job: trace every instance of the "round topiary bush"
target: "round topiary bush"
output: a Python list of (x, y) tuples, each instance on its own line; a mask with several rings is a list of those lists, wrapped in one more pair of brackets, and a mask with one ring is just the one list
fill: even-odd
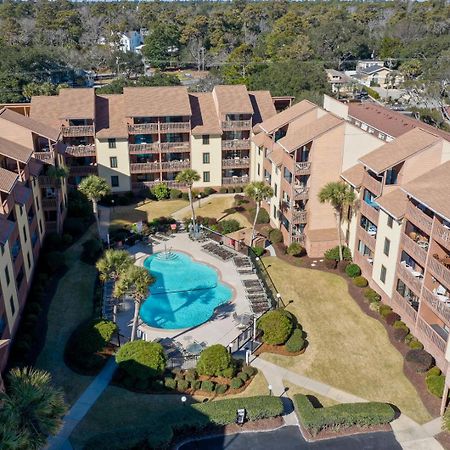
[[(406, 331), (407, 333), (408, 334), (410, 330), (409, 329), (406, 324), (402, 321), (400, 320), (396, 320), (398, 321), (394, 322), (393, 327), (396, 329), (402, 329)], [(406, 335), (405, 336), (406, 338)]]
[(405, 360), (416, 372), (421, 373), (427, 372), (432, 366), (434, 362), (433, 357), (429, 353), (424, 350), (418, 349), (409, 350), (406, 354)]
[(441, 370), (436, 366), (435, 366), (431, 368), (427, 371), (426, 377), (432, 376), (436, 376), (441, 375)]
[(282, 232), (278, 229), (272, 229), (269, 233), (269, 240), (273, 243), (279, 243), (283, 241), (283, 237)]
[(230, 385), (231, 389), (237, 389), (241, 388), (244, 384), (244, 382), (241, 378), (237, 378), (237, 377), (232, 379)]
[(242, 372), (248, 373), (249, 377), (253, 377), (258, 372), (257, 369), (251, 366), (245, 366), (242, 368)]
[(392, 312), (392, 308), (388, 305), (383, 304), (381, 305), (380, 306), (379, 311), (380, 315), (384, 318), (389, 314)]
[(287, 254), (289, 254), (291, 256), (297, 257), (301, 256), (304, 252), (304, 248), (297, 242), (294, 242), (290, 244), (287, 249)]
[(198, 375), (196, 369), (191, 368), (186, 371), (185, 378), (187, 381), (191, 382), (197, 379), (198, 377)]
[(224, 384), (217, 384), (215, 392), (218, 394), (224, 394), (228, 389), (228, 385)]
[(237, 377), (241, 379), (244, 383), (249, 379), (249, 375), (248, 374), (244, 372), (241, 372), (237, 374)]
[(176, 189), (170, 189), (170, 199), (177, 199), (181, 198), (182, 192), (180, 190)]
[(286, 350), (292, 353), (295, 353), (301, 351), (305, 346), (305, 341), (303, 337), (303, 331), (300, 329), (295, 329), (294, 331), (286, 343)]
[(399, 321), (401, 317), (396, 313), (395, 312), (391, 312), (384, 317), (384, 318), (386, 322), (389, 326), (393, 326), (395, 322)]
[(348, 264), (345, 270), (346, 274), (351, 278), (354, 278), (361, 275), (361, 271), (360, 267), (356, 264), (354, 263), (350, 263), (352, 264)]
[[(264, 208), (260, 208), (256, 222), (258, 224), (266, 224), (270, 222), (270, 218), (269, 214)], [(256, 212), (256, 208), (252, 208), (249, 212), (250, 212), (251, 222), (253, 223), (255, 216)]]
[(445, 380), (445, 376), (441, 375), (432, 375), (426, 377), (426, 383), (428, 391), (433, 395), (439, 398), (442, 398), (444, 390)]
[(266, 313), (257, 321), (257, 328), (263, 331), (263, 342), (272, 345), (281, 345), (286, 342), (292, 333), (294, 326), (293, 320), (289, 317), (281, 310), (274, 310)]
[(164, 380), (164, 386), (169, 389), (172, 390), (176, 390), (177, 384), (176, 380), (174, 378), (170, 377), (166, 377)]
[(403, 342), (405, 338), (408, 333), (408, 331), (401, 328), (395, 328), (393, 332), (393, 339), (397, 342)]
[(236, 369), (233, 365), (225, 369), (220, 372), (220, 376), (227, 378), (233, 378), (236, 371)]
[(196, 380), (191, 382), (191, 387), (195, 392), (195, 390), (199, 390), (201, 387), (201, 382), (200, 380)]
[(209, 380), (208, 380), (201, 382), (201, 390), (207, 392), (214, 392), (215, 388), (215, 383)]
[(224, 370), (229, 368), (233, 366), (233, 362), (231, 356), (226, 348), (223, 345), (218, 344), (205, 348), (201, 353), (197, 365), (197, 369), (198, 373), (202, 375), (217, 376)]
[(184, 392), (188, 390), (189, 388), (189, 382), (186, 380), (178, 380), (177, 383), (177, 390), (181, 392)]
[(138, 379), (144, 379), (155, 378), (163, 374), (166, 364), (166, 359), (163, 348), (160, 343), (137, 340), (122, 345), (116, 355), (116, 361), (120, 368), (121, 368), (130, 375)]
[(357, 277), (353, 278), (353, 284), (358, 287), (363, 288), (368, 286), (368, 281), (365, 277), (361, 276), (355, 276)]
[(410, 341), (408, 345), (411, 349), (416, 350), (422, 350), (424, 347), (422, 343), (418, 340), (415, 337), (414, 339)]
[(379, 302), (381, 300), (381, 296), (373, 289), (369, 287), (368, 287), (364, 289), (364, 297), (371, 303), (375, 302)]
[[(339, 245), (328, 250), (324, 252), (324, 258), (329, 260), (332, 259), (336, 261), (340, 261), (339, 249)], [(351, 261), (352, 257), (351, 256), (351, 252), (349, 248), (345, 246), (342, 247), (343, 259), (347, 261)]]

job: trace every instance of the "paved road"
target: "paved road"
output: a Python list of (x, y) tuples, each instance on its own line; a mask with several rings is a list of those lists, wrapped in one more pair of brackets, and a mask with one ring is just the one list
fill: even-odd
[(401, 450), (401, 447), (396, 440), (392, 432), (383, 432), (352, 436), (311, 443), (306, 442), (299, 431), (298, 427), (292, 426), (288, 426), (276, 431), (256, 433), (245, 433), (201, 440), (188, 443), (179, 448), (182, 450), (217, 450), (221, 449), (232, 450), (246, 450), (250, 449), (265, 450), (272, 450), (276, 449), (283, 450)]

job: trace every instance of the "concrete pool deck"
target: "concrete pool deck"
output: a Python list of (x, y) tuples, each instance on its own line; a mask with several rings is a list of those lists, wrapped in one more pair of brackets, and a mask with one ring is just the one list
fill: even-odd
[[(135, 256), (136, 264), (142, 266), (145, 259), (150, 255), (165, 250), (181, 251), (188, 254), (196, 261), (206, 264), (214, 268), (219, 274), (219, 279), (233, 289), (233, 297), (231, 301), (218, 307), (213, 317), (203, 324), (187, 329), (179, 329), (173, 330), (154, 328), (142, 323), (138, 326), (143, 339), (150, 340), (169, 337), (175, 339), (184, 345), (192, 341), (203, 342), (210, 345), (219, 343), (226, 346), (241, 333), (232, 317), (233, 313), (240, 315), (252, 313), (246, 296), (246, 292), (242, 283), (242, 279), (257, 279), (256, 275), (240, 275), (237, 270), (232, 260), (225, 262), (201, 249), (201, 243), (192, 241), (186, 233), (176, 233), (168, 241), (156, 244), (151, 247), (144, 244), (138, 244), (127, 250)], [(126, 301), (117, 316), (117, 322), (121, 333), (128, 339), (131, 333), (131, 324), (134, 308), (132, 301)]]

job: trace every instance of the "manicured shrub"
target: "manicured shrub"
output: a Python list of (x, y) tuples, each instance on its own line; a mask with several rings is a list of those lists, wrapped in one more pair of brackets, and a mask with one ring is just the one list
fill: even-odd
[(282, 345), (287, 341), (293, 331), (294, 325), (292, 319), (290, 318), (280, 310), (274, 310), (266, 313), (257, 321), (257, 327), (263, 331), (263, 342), (272, 345)]
[(65, 261), (65, 255), (63, 252), (59, 251), (52, 251), (45, 255), (45, 259), (44, 260), (43, 265), (47, 273), (52, 274), (56, 272), (59, 268), (64, 267)]
[[(408, 334), (410, 330), (409, 329), (406, 324), (402, 321), (400, 320), (398, 320), (394, 322), (393, 327), (396, 329), (402, 329), (406, 331), (407, 333)], [(405, 336), (406, 338), (406, 335)]]
[(176, 189), (171, 189), (170, 192), (170, 199), (177, 199), (181, 198), (182, 192), (180, 190)]
[(220, 344), (216, 344), (206, 348), (201, 353), (197, 365), (197, 370), (199, 374), (204, 375), (217, 376), (224, 370), (230, 367), (232, 367), (233, 363), (231, 356), (226, 348)]
[(287, 249), (287, 254), (289, 254), (291, 256), (298, 257), (304, 254), (304, 249), (298, 242), (294, 242), (290, 244)]
[(216, 390), (215, 390), (217, 394), (224, 394), (228, 389), (228, 385), (224, 384), (219, 384), (216, 386)]
[(391, 312), (384, 317), (384, 318), (386, 322), (389, 326), (393, 326), (395, 322), (396, 322), (400, 320), (400, 316), (396, 313), (395, 312)]
[(427, 377), (432, 376), (436, 376), (441, 375), (441, 371), (438, 366), (434, 366), (427, 371), (426, 376)]
[(198, 375), (196, 369), (191, 368), (186, 371), (185, 378), (187, 381), (191, 382), (197, 379), (198, 377)]
[(242, 368), (242, 372), (244, 372), (246, 373), (251, 377), (255, 376), (257, 373), (258, 372), (256, 368), (255, 368), (251, 366), (247, 365)]
[(244, 383), (249, 379), (249, 375), (247, 373), (243, 372), (240, 372), (237, 374), (237, 378), (240, 378)]
[(348, 264), (345, 270), (346, 274), (351, 278), (354, 278), (360, 275), (361, 275), (361, 271), (360, 267), (356, 264), (354, 263), (350, 263), (352, 264)]
[(159, 183), (151, 189), (152, 194), (159, 200), (163, 200), (169, 198), (170, 194), (170, 190), (166, 184), (164, 183)]
[(227, 378), (232, 378), (234, 375), (236, 370), (234, 366), (234, 365), (231, 366), (225, 369), (220, 372), (220, 376)]
[(279, 243), (283, 241), (283, 237), (282, 232), (278, 229), (272, 229), (269, 233), (269, 240), (273, 243)]
[(252, 247), (253, 253), (254, 251), (255, 256), (259, 257), (263, 255), (265, 251), (265, 249), (264, 248), (259, 246), (254, 246), (256, 247)]
[(441, 375), (432, 375), (426, 377), (426, 381), (427, 389), (431, 394), (439, 398), (442, 398), (444, 390), (445, 382), (445, 376)]
[(427, 372), (432, 366), (434, 362), (433, 357), (429, 353), (424, 350), (418, 349), (414, 349), (408, 351), (405, 356), (405, 360), (416, 372), (421, 373)]
[(227, 190), (228, 193), (235, 193), (236, 191), (234, 187), (228, 187)]
[(183, 379), (177, 381), (177, 387), (178, 391), (179, 391), (183, 392), (188, 390), (189, 388), (189, 382)]
[(102, 242), (98, 239), (89, 239), (83, 243), (83, 250), (81, 256), (82, 261), (88, 264), (94, 264), (99, 258), (103, 250)]
[(353, 284), (358, 287), (362, 288), (368, 286), (368, 281), (365, 277), (361, 276), (356, 276), (358, 277), (353, 278)]
[(231, 389), (237, 389), (241, 388), (244, 384), (244, 381), (240, 378), (239, 378), (236, 377), (231, 380), (230, 385)]
[(294, 331), (287, 341), (286, 344), (286, 350), (293, 353), (301, 351), (305, 346), (305, 341), (303, 337), (303, 332), (302, 330), (297, 328)]
[(134, 385), (136, 389), (143, 391), (147, 390), (149, 386), (149, 380), (145, 379), (137, 379)]
[(183, 192), (181, 198), (186, 201), (190, 200), (189, 199), (189, 194), (187, 192)]
[(380, 310), (379, 308), (380, 315), (384, 318), (389, 314), (392, 312), (392, 308), (388, 305), (382, 304), (384, 305), (380, 305)]
[(186, 379), (185, 378), (185, 377), (184, 373), (180, 372), (179, 372), (175, 374), (175, 380), (177, 381)]
[(237, 193), (241, 193), (243, 192), (243, 188), (242, 186), (238, 186), (235, 188), (235, 192)]
[[(264, 208), (260, 208), (257, 219), (256, 223), (259, 224), (266, 224), (270, 222), (270, 218), (269, 214)], [(251, 208), (249, 211), (252, 224), (253, 223), (255, 216), (256, 212), (256, 208)]]
[(392, 421), (395, 417), (395, 412), (389, 404), (385, 403), (372, 402), (360, 403), (349, 403), (320, 408), (314, 408), (307, 395), (297, 394), (294, 397), (295, 409), (302, 425), (309, 430), (311, 434), (316, 435), (323, 430), (338, 430), (348, 428), (354, 426), (365, 427), (386, 424)]
[(170, 377), (166, 377), (164, 380), (164, 386), (169, 389), (174, 390), (176, 390), (177, 384), (176, 380), (174, 378)]
[(381, 300), (381, 296), (373, 289), (369, 287), (368, 287), (364, 289), (364, 297), (371, 303), (375, 302), (379, 302)]
[(233, 219), (228, 219), (230, 220), (223, 220), (219, 222), (217, 227), (219, 232), (223, 234), (228, 234), (236, 231), (242, 228), (240, 224), (237, 220)]
[(129, 374), (139, 379), (155, 378), (161, 375), (165, 369), (166, 359), (163, 348), (160, 343), (138, 340), (136, 341), (128, 342), (121, 346), (116, 355), (116, 363)]
[(417, 338), (413, 338), (413, 339), (409, 341), (408, 345), (411, 349), (416, 350), (423, 350), (424, 346), (423, 345)]
[[(339, 261), (340, 257), (339, 256), (339, 247), (337, 246), (325, 251), (324, 256), (325, 259), (331, 259), (337, 261)], [(345, 246), (342, 246), (343, 258), (343, 259), (347, 261), (351, 261), (352, 257), (351, 258), (351, 253), (349, 248)]]
[(195, 392), (195, 390), (199, 390), (201, 387), (201, 381), (199, 380), (195, 380), (191, 382), (191, 387)]
[(217, 192), (214, 188), (208, 187), (207, 186), (204, 190), (205, 194), (208, 196), (213, 194)]
[(404, 340), (406, 336), (408, 333), (408, 331), (401, 328), (395, 328), (393, 332), (393, 339), (397, 342), (404, 342)]
[(76, 217), (68, 217), (64, 222), (64, 232), (72, 236), (80, 236), (86, 229), (86, 222), (84, 219)]
[(324, 263), (326, 268), (331, 269), (336, 269), (338, 261), (333, 259), (325, 259)]
[(215, 388), (215, 383), (212, 381), (208, 380), (201, 382), (201, 390), (207, 392), (214, 392)]

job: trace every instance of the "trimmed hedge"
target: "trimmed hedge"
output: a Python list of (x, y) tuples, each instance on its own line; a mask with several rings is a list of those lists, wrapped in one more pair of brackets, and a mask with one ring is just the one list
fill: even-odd
[(287, 249), (287, 254), (289, 254), (291, 256), (297, 257), (302, 255), (304, 253), (304, 249), (298, 242), (294, 242), (290, 244)]
[(208, 380), (201, 382), (201, 390), (207, 392), (214, 392), (215, 388), (215, 383), (212, 381)]
[(389, 312), (384, 318), (386, 322), (389, 326), (393, 326), (396, 322), (400, 321), (401, 317), (398, 314), (394, 312)]
[(380, 315), (384, 318), (393, 311), (391, 307), (389, 305), (381, 304), (379, 310)]
[[(324, 258), (327, 260), (332, 260), (339, 261), (340, 257), (339, 256), (339, 245), (328, 250), (324, 252)], [(351, 261), (352, 257), (351, 256), (351, 252), (349, 248), (345, 246), (342, 246), (343, 258), (343, 259), (347, 261)]]
[(361, 275), (361, 271), (360, 267), (356, 264), (354, 263), (350, 263), (352, 264), (348, 264), (345, 269), (346, 274), (351, 278), (354, 278), (360, 275)]
[(197, 370), (199, 374), (204, 375), (215, 376), (219, 376), (223, 370), (227, 369), (233, 366), (233, 361), (231, 356), (227, 349), (223, 345), (218, 344), (205, 348), (201, 353), (199, 359), (197, 363)]
[(230, 383), (230, 387), (233, 389), (237, 389), (241, 388), (244, 384), (244, 381), (240, 378), (236, 377), (232, 379)]
[(357, 277), (353, 278), (353, 284), (358, 287), (363, 288), (368, 286), (368, 281), (365, 277), (361, 276), (355, 276)]
[(421, 373), (427, 372), (432, 366), (434, 361), (432, 356), (424, 350), (418, 349), (414, 349), (408, 351), (405, 356), (405, 360), (416, 372)]
[(441, 375), (432, 375), (426, 377), (426, 381), (427, 389), (431, 394), (439, 398), (442, 398), (444, 390), (445, 380), (445, 376)]
[(283, 237), (282, 232), (278, 229), (272, 229), (269, 233), (269, 240), (273, 243), (279, 243), (283, 241)]
[(295, 329), (294, 331), (288, 340), (287, 340), (285, 345), (288, 352), (295, 353), (301, 351), (305, 346), (305, 341), (303, 337), (303, 331), (300, 329)]
[(402, 328), (395, 328), (393, 332), (393, 339), (397, 342), (404, 342), (405, 339), (408, 333), (408, 331)]
[(266, 313), (257, 321), (257, 327), (263, 331), (262, 341), (270, 345), (282, 345), (287, 341), (293, 331), (294, 325), (293, 320), (281, 310), (274, 310)]
[(303, 426), (309, 430), (311, 434), (316, 435), (323, 430), (337, 430), (354, 426), (367, 427), (377, 425), (386, 424), (392, 421), (395, 417), (395, 412), (389, 404), (377, 402), (357, 403), (339, 404), (334, 406), (321, 408), (314, 408), (308, 397), (302, 394), (296, 394), (294, 397), (294, 404), (299, 419)]
[(375, 302), (379, 302), (381, 300), (381, 296), (373, 289), (369, 287), (368, 287), (364, 289), (364, 297), (371, 303)]

